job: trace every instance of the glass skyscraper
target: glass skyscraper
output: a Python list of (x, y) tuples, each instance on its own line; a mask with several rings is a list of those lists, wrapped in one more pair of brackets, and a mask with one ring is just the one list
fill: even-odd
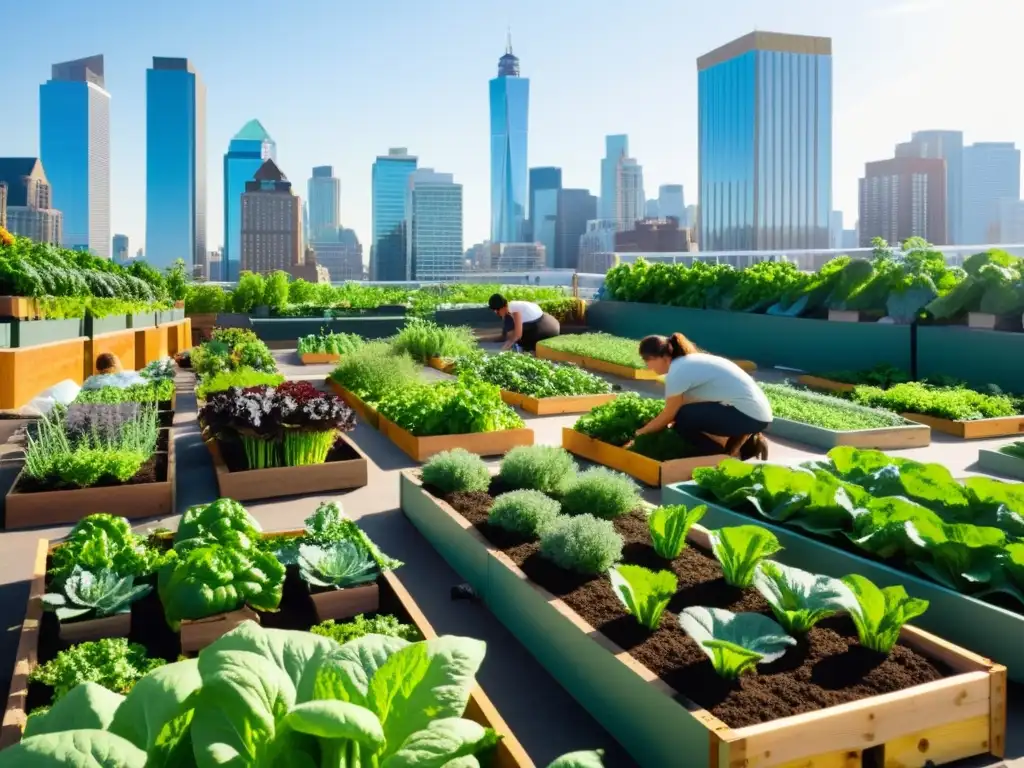
[(963, 244), (972, 245), (999, 243), (999, 211), (1001, 199), (1020, 200), (1021, 154), (1013, 142), (981, 142), (964, 147), (963, 153), (962, 228)]
[(832, 78), (831, 39), (765, 32), (753, 32), (698, 58), (699, 168), (700, 251), (810, 249), (828, 247), (832, 181)]
[(409, 176), (406, 200), (405, 229), (407, 233), (407, 279), (430, 281), (447, 281), (458, 279), (464, 270), (463, 223), (463, 186), (454, 182), (452, 174), (438, 173), (430, 169), (417, 169)]
[(504, 54), (499, 60), (497, 77), (490, 81), (489, 95), (491, 139), (491, 241), (495, 243), (507, 243), (522, 242), (524, 235), (524, 223), (527, 213), (527, 160), (529, 80), (520, 76), (519, 60), (512, 52), (510, 37)]
[(370, 279), (380, 281), (401, 281), (407, 279), (407, 258), (404, 221), (409, 177), (417, 168), (417, 158), (408, 154), (406, 148), (391, 148), (386, 156), (378, 156), (372, 168), (372, 238), (370, 260)]
[(337, 241), (340, 224), (340, 180), (333, 176), (333, 166), (319, 166), (312, 169), (312, 177), (308, 180), (307, 217), (308, 240), (312, 243)]
[(154, 57), (152, 66), (147, 72), (146, 229), (146, 259), (159, 270), (168, 267), (180, 257), (191, 268), (205, 263), (207, 257), (206, 214), (205, 87), (188, 59)]
[(40, 136), (41, 158), (52, 188), (52, 207), (63, 213), (63, 242), (66, 247), (90, 251), (99, 256), (111, 258), (110, 205), (110, 95), (105, 89), (103, 55), (82, 59), (53, 65), (50, 80), (40, 86)]
[(537, 239), (535, 220), (535, 210), (537, 193), (542, 190), (557, 190), (562, 188), (562, 169), (558, 167), (538, 167), (529, 169), (529, 217), (530, 225), (527, 239), (533, 240)]
[(276, 144), (259, 121), (254, 119), (249, 121), (233, 138), (224, 157), (224, 234), (225, 242), (221, 268), (223, 281), (232, 282), (238, 279), (241, 261), (242, 197), (246, 190), (245, 186), (268, 158), (276, 161)]

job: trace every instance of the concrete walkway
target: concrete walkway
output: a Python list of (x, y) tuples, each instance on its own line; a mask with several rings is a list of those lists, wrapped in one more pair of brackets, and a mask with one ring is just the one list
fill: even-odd
[[(479, 681), (519, 740), (540, 768), (559, 755), (574, 749), (604, 747), (608, 768), (627, 768), (634, 765), (617, 744), (532, 658), (481, 604), (450, 601), (450, 587), (462, 582), (405, 518), (398, 506), (398, 470), (417, 466), (377, 431), (361, 423), (350, 436), (370, 458), (368, 486), (342, 495), (312, 495), (245, 504), (267, 531), (295, 528), (324, 500), (336, 499), (385, 551), (407, 563), (397, 574), (439, 633), (468, 635), (486, 640), (488, 654)], [(65, 536), (70, 526), (0, 533), (0, 611), (5, 632), (0, 638), (0, 687), (8, 688), (37, 539)], [(191, 374), (179, 376), (175, 442), (177, 465), (177, 511), (217, 498), (213, 468), (197, 431)], [(956, 475), (972, 474), (978, 447), (1003, 444), (1009, 440), (963, 442), (936, 435), (932, 447), (895, 452), (946, 464)], [(1007, 758), (1024, 758), (1024, 695), (1012, 690)], [(525, 417), (538, 443), (560, 444), (562, 427), (572, 425), (579, 416)], [(289, 378), (322, 382), (332, 366), (301, 366), (293, 350), (275, 352), (281, 371)], [(820, 456), (820, 452), (772, 440), (772, 461), (787, 461)], [(0, 482), (5, 493), (18, 471), (17, 453), (9, 451), (0, 460)], [(975, 768), (1014, 765), (1019, 761), (974, 760), (957, 764), (959, 768)], [(660, 384), (615, 382), (649, 395), (660, 395)], [(148, 521), (138, 530), (162, 526), (176, 528), (178, 517)], [(660, 493), (648, 489), (647, 498), (656, 503)], [(762, 376), (775, 380), (780, 375), (769, 371)], [(425, 376), (444, 376), (427, 368)], [(686, 767), (685, 757), (680, 756), (680, 768)]]

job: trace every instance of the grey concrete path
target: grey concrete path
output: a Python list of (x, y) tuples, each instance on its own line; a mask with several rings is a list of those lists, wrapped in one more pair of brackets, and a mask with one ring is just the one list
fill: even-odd
[[(479, 681), (526, 750), (541, 768), (557, 755), (576, 749), (601, 747), (605, 749), (608, 768), (627, 768), (634, 764), (615, 742), (533, 659), (481, 604), (450, 601), (449, 588), (461, 581), (405, 518), (398, 506), (398, 470), (417, 466), (374, 429), (359, 423), (351, 437), (370, 458), (368, 486), (342, 495), (312, 495), (246, 504), (267, 531), (301, 527), (303, 521), (323, 499), (338, 500), (385, 551), (407, 563), (397, 574), (439, 632), (477, 637), (487, 641), (488, 651)], [(0, 615), (5, 632), (0, 637), (0, 691), (8, 688), (37, 539), (65, 536), (70, 526), (0, 533)], [(181, 375), (176, 419), (177, 511), (217, 498), (213, 468), (197, 431), (190, 375)], [(936, 436), (932, 447), (897, 453), (947, 464), (956, 474), (971, 474), (979, 447), (1008, 441), (956, 441)], [(1024, 763), (1024, 735), (1024, 699), (1016, 689), (1011, 696), (1008, 761), (977, 760), (959, 763), (957, 768), (990, 768)], [(578, 416), (538, 417), (524, 415), (539, 443), (561, 444), (561, 427), (571, 426)], [(275, 352), (282, 372), (289, 378), (321, 382), (332, 366), (301, 366), (293, 350)], [(773, 440), (771, 460), (787, 461), (820, 456), (821, 452)], [(6, 492), (16, 475), (19, 464), (16, 451), (0, 448), (0, 491)], [(654, 397), (661, 394), (659, 384), (615, 382)], [(177, 516), (136, 526), (140, 530), (159, 526), (176, 527)], [(646, 496), (655, 503), (660, 493), (649, 489)], [(426, 368), (427, 377), (444, 376)], [(766, 372), (763, 377), (775, 379), (781, 374)]]

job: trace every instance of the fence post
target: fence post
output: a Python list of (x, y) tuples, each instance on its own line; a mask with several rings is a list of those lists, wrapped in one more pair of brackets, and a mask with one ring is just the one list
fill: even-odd
[(574, 298), (579, 298), (579, 276), (578, 272), (574, 272), (572, 278), (572, 293)]

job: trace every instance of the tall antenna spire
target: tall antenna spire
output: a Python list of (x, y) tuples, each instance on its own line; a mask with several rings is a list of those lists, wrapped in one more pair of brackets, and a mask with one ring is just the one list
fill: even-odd
[(506, 54), (513, 54), (512, 43), (511, 29), (508, 25), (507, 32), (507, 39)]

